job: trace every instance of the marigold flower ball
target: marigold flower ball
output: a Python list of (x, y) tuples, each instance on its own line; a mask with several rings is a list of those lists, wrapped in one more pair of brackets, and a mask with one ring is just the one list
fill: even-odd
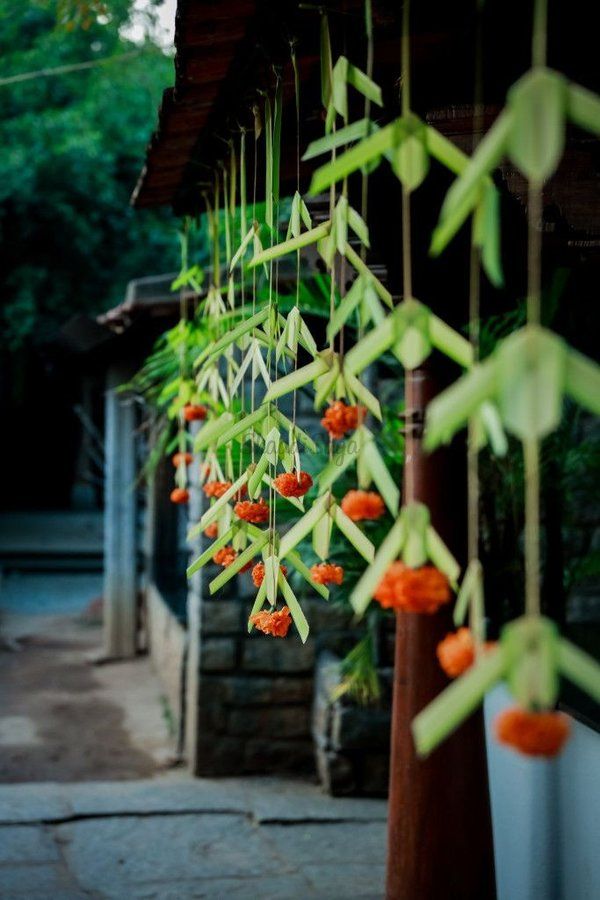
[(321, 424), (328, 432), (333, 439), (340, 439), (344, 437), (346, 433), (357, 428), (359, 423), (363, 421), (366, 414), (366, 409), (362, 406), (348, 406), (341, 400), (337, 400), (329, 406), (321, 420)]
[(173, 466), (177, 467), (181, 464), (189, 465), (193, 462), (193, 458), (192, 453), (186, 452), (184, 453), (177, 453), (173, 455), (172, 460)]
[(205, 536), (211, 539), (217, 538), (219, 529), (218, 527), (218, 523), (214, 522), (209, 524), (204, 531)]
[(291, 625), (292, 621), (288, 606), (285, 606), (280, 610), (272, 612), (266, 611), (262, 611), (250, 617), (250, 622), (259, 630), (266, 634), (282, 638), (286, 636)]
[(313, 480), (309, 473), (301, 471), (297, 473), (285, 473), (278, 476), (273, 480), (273, 484), (276, 490), (284, 497), (300, 497), (306, 494), (313, 484)]
[(218, 550), (213, 557), (213, 562), (222, 566), (225, 567), (229, 566), (237, 557), (237, 553), (232, 546), (228, 545)]
[(184, 420), (189, 422), (202, 420), (206, 419), (207, 413), (207, 409), (205, 406), (198, 404), (186, 404), (183, 409), (183, 416)]
[(408, 567), (400, 561), (391, 563), (372, 596), (384, 607), (409, 612), (433, 614), (440, 606), (450, 601), (451, 591), (447, 577), (435, 567), (426, 566), (416, 569)]
[(252, 524), (260, 524), (269, 520), (269, 506), (262, 497), (258, 502), (246, 501), (240, 501), (235, 504), (234, 508), (234, 512), (237, 517)]
[(567, 716), (561, 713), (552, 711), (538, 712), (531, 712), (516, 706), (502, 711), (496, 718), (494, 724), (495, 733), (499, 742), (516, 750), (525, 755), (538, 757), (554, 757), (560, 752), (570, 734), (570, 724)]
[(469, 628), (463, 627), (453, 633), (449, 633), (437, 646), (436, 652), (441, 668), (451, 678), (455, 678), (462, 674), (473, 664), (475, 657), (475, 645), (472, 634)]
[(213, 497), (219, 499), (231, 486), (233, 482), (227, 481), (218, 481), (214, 481), (206, 482), (203, 487), (203, 490), (206, 496), (210, 498)]
[(170, 495), (170, 499), (172, 503), (179, 504), (184, 504), (188, 503), (189, 499), (189, 493), (186, 489), (180, 488), (175, 488)]
[(341, 501), (341, 509), (349, 518), (356, 522), (366, 520), (376, 520), (382, 517), (385, 512), (385, 506), (384, 502), (379, 494), (375, 492), (356, 490), (350, 490)]
[(332, 563), (321, 563), (313, 566), (310, 571), (311, 577), (314, 582), (323, 585), (332, 584), (341, 585), (344, 577), (344, 571), (343, 567)]

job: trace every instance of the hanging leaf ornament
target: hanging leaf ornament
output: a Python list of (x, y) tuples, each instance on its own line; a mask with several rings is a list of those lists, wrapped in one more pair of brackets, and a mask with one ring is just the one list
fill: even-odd
[(450, 440), (486, 402), (491, 402), (497, 410), (504, 428), (522, 440), (543, 438), (557, 428), (561, 418), (564, 396), (570, 396), (581, 406), (596, 414), (600, 414), (600, 367), (568, 346), (560, 337), (539, 326), (528, 325), (502, 341), (490, 357), (476, 366), (433, 400), (428, 407), (426, 417), (425, 446), (430, 450)]
[(503, 629), (498, 647), (485, 653), (467, 672), (451, 684), (413, 720), (412, 729), (418, 753), (425, 756), (454, 731), (478, 706), (487, 692), (496, 684), (504, 679), (515, 697), (526, 710), (550, 710), (556, 702), (561, 675), (591, 696), (596, 702), (600, 702), (600, 665), (587, 654), (559, 635), (555, 624), (546, 618), (525, 616), (510, 623)]

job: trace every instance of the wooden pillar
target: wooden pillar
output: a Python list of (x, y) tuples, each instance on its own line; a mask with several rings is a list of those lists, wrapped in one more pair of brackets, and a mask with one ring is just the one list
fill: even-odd
[(104, 519), (104, 658), (127, 658), (135, 655), (137, 647), (137, 566), (135, 466), (135, 410), (133, 402), (117, 393), (117, 388), (127, 380), (131, 373), (128, 367), (115, 364), (108, 369), (106, 384), (105, 407), (105, 496)]
[[(410, 726), (412, 718), (449, 683), (436, 661), (436, 644), (452, 629), (451, 610), (443, 609), (433, 616), (397, 613), (393, 700), (388, 835), (387, 899), (394, 900), (485, 900), (496, 895), (487, 772), (482, 714), (477, 713), (424, 761), (416, 757)], [(453, 550), (464, 548), (465, 502), (460, 471), (450, 465), (447, 451), (428, 455), (422, 452), (420, 424), (426, 404), (436, 391), (433, 377), (427, 368), (406, 375), (407, 445), (406, 466), (411, 466), (414, 498), (429, 506), (434, 525)]]

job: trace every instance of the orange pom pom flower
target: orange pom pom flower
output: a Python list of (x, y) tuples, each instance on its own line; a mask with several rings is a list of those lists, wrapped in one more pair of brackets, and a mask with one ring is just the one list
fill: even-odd
[(173, 455), (172, 460), (173, 466), (177, 467), (181, 464), (190, 465), (193, 461), (193, 457), (191, 453), (187, 452), (185, 453), (177, 453)]
[(213, 557), (213, 562), (222, 566), (225, 567), (229, 566), (237, 558), (237, 553), (232, 546), (228, 545), (218, 550)]
[(280, 494), (285, 497), (300, 497), (305, 495), (313, 484), (313, 480), (309, 473), (301, 471), (297, 473), (285, 473), (278, 476), (273, 480), (273, 485)]
[(344, 570), (341, 566), (331, 563), (321, 563), (313, 566), (310, 571), (311, 577), (314, 582), (322, 585), (333, 584), (341, 585), (344, 577)]
[(250, 617), (250, 622), (259, 630), (266, 634), (269, 634), (275, 637), (286, 637), (292, 621), (288, 606), (284, 606), (282, 609), (272, 612), (266, 611), (262, 611)]
[(253, 524), (259, 524), (268, 521), (269, 517), (269, 506), (262, 497), (258, 502), (248, 501), (241, 501), (235, 504), (234, 509), (234, 513), (239, 518)]
[(390, 608), (407, 612), (426, 613), (430, 614), (436, 612), (440, 606), (450, 601), (451, 597), (450, 585), (446, 576), (434, 566), (424, 566), (418, 569), (409, 568), (400, 561), (391, 563), (372, 596), (385, 608)]
[(189, 499), (189, 491), (185, 489), (181, 488), (175, 488), (170, 495), (170, 499), (172, 503), (179, 504), (184, 504), (188, 503)]
[(211, 497), (220, 498), (231, 486), (233, 482), (227, 481), (212, 481), (205, 484), (204, 483), (203, 490), (206, 496), (210, 498)]
[(561, 713), (552, 711), (538, 712), (531, 712), (518, 707), (512, 707), (500, 713), (496, 718), (494, 724), (496, 736), (499, 742), (529, 756), (554, 757), (560, 752), (570, 733), (570, 725), (567, 716)]
[(207, 413), (207, 409), (205, 406), (197, 404), (186, 404), (183, 409), (183, 416), (184, 420), (189, 422), (194, 421), (202, 420), (206, 419)]
[(456, 678), (468, 669), (473, 663), (475, 659), (475, 645), (472, 634), (469, 628), (463, 627), (453, 633), (449, 633), (437, 646), (436, 654), (441, 667), (450, 678)]
[(385, 514), (385, 505), (379, 493), (359, 490), (351, 490), (346, 494), (341, 503), (341, 509), (349, 518), (356, 522), (366, 520), (376, 520)]
[(346, 433), (356, 428), (360, 422), (364, 421), (366, 413), (366, 408), (362, 406), (348, 406), (341, 400), (337, 400), (329, 406), (321, 420), (321, 424), (328, 432), (333, 439), (340, 439), (344, 437)]
[[(253, 567), (251, 575), (253, 583), (257, 588), (261, 586), (264, 580), (265, 572), (265, 568), (264, 563), (260, 562)], [(280, 565), (280, 570), (284, 576), (287, 575), (287, 567), (284, 565)]]
[(205, 536), (212, 539), (216, 538), (218, 535), (218, 523), (214, 522), (209, 524), (204, 531)]

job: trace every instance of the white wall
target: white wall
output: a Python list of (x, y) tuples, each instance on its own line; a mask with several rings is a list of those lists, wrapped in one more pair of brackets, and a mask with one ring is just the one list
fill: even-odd
[(492, 734), (491, 723), (498, 712), (512, 702), (505, 688), (498, 688), (487, 698), (485, 707), (498, 895), (498, 900), (597, 900), (600, 896), (600, 734), (573, 720), (571, 738), (560, 757), (552, 761), (531, 760), (497, 744)]

